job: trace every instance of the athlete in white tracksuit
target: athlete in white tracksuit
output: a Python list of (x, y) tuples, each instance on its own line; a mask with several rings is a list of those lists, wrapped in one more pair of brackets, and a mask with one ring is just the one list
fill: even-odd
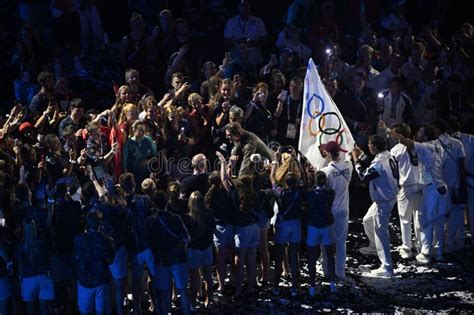
[(471, 236), (474, 236), (474, 135), (458, 132), (453, 133), (453, 137), (462, 141), (465, 151), (466, 155), (465, 164), (466, 173), (467, 191), (467, 203), (469, 216)]
[[(345, 279), (346, 246), (346, 242), (348, 233), (349, 209), (349, 184), (351, 180), (353, 169), (352, 163), (348, 160), (342, 160), (343, 154), (340, 154), (341, 148), (335, 141), (330, 141), (319, 148), (327, 152), (326, 158), (330, 161), (327, 166), (321, 169), (326, 175), (327, 179), (326, 187), (335, 191), (335, 198), (332, 205), (332, 212), (334, 219), (334, 224), (336, 235), (336, 264), (335, 273), (338, 278)], [(326, 260), (323, 254), (324, 259)]]
[(364, 253), (373, 253), (375, 249), (381, 263), (380, 268), (371, 271), (376, 275), (389, 276), (393, 275), (393, 270), (390, 249), (390, 245), (389, 224), (391, 212), (395, 204), (398, 191), (398, 168), (396, 162), (386, 149), (386, 138), (379, 135), (373, 135), (369, 137), (369, 149), (371, 154), (376, 156), (367, 168), (367, 156), (361, 154), (360, 149), (355, 149), (352, 153), (355, 164), (355, 168), (361, 181), (369, 183), (369, 190), (371, 198), (373, 202), (363, 219), (364, 230), (370, 242), (369, 246), (359, 250)]
[(466, 157), (464, 165), (466, 166), (467, 197), (467, 205), (469, 216), (469, 225), (471, 229), (471, 238), (474, 234), (474, 136), (466, 133), (457, 132), (452, 135), (456, 138), (462, 141), (466, 153)]
[[(399, 251), (402, 258), (412, 258), (412, 237), (411, 226), (413, 221), (417, 248), (419, 251), (421, 246), (420, 237), (420, 231), (419, 220), (422, 192), (422, 186), (420, 182), (420, 174), (418, 156), (404, 145), (398, 142), (390, 151), (391, 154), (398, 163), (399, 173), (399, 184), (400, 188), (397, 198), (398, 211), (400, 222), (402, 241), (402, 246), (400, 246)], [(408, 138), (411, 132), (409, 126), (405, 124), (398, 124), (391, 127), (398, 133), (402, 134)]]
[[(447, 219), (446, 252), (452, 252), (464, 248), (464, 205), (459, 201), (460, 193), (460, 183), (461, 173), (464, 169), (464, 160), (466, 156), (464, 147), (461, 141), (446, 134), (446, 130), (444, 128), (444, 133), (440, 135), (437, 140), (446, 152), (443, 168), (443, 172), (448, 186), (447, 203)], [(457, 201), (453, 202), (453, 195), (456, 200)]]
[(422, 126), (416, 135), (416, 139), (424, 142), (415, 142), (387, 128), (384, 122), (380, 122), (379, 127), (386, 130), (391, 138), (399, 141), (417, 154), (421, 165), (420, 169), (421, 173), (420, 180), (423, 186), (421, 214), (419, 219), (422, 233), (420, 233), (421, 243), (421, 253), (417, 255), (417, 261), (421, 263), (428, 263), (434, 247), (436, 251), (436, 258), (439, 260), (443, 259), (444, 231), (444, 218), (446, 211), (446, 207), (447, 187), (442, 168), (445, 158), (445, 152), (440, 143), (436, 140), (427, 141), (434, 138), (434, 129), (427, 126)]

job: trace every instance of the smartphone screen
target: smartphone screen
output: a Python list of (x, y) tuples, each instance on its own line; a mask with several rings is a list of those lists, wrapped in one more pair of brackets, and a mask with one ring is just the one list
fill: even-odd
[(95, 176), (97, 180), (99, 180), (104, 177), (106, 176), (105, 170), (104, 170), (103, 166), (99, 165), (97, 166), (93, 166), (92, 168)]

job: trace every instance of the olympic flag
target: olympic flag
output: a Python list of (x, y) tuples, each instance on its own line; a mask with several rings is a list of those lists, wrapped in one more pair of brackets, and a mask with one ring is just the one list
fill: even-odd
[(326, 90), (321, 80), (316, 67), (311, 58), (308, 63), (304, 86), (303, 108), (300, 129), (299, 150), (317, 170), (323, 167), (327, 164), (318, 147), (322, 144), (333, 140), (339, 143), (343, 152), (351, 152), (354, 147), (355, 142), (350, 131), (339, 110), (334, 102)]

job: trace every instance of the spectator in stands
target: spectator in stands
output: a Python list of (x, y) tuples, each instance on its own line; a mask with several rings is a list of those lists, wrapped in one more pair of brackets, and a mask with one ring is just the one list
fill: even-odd
[[(259, 18), (251, 15), (251, 8), (249, 2), (245, 0), (243, 0), (239, 3), (238, 10), (238, 15), (228, 20), (224, 31), (224, 37), (227, 43), (227, 47), (235, 49), (242, 43), (247, 43), (249, 59), (250, 64), (261, 64), (262, 61), (261, 48), (266, 38), (267, 34), (263, 21)], [(238, 55), (233, 52), (234, 57)]]

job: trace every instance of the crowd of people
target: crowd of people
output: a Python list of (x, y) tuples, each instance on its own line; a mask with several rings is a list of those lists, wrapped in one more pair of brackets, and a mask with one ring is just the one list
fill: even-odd
[[(18, 1), (23, 22), (12, 62), (17, 72), (14, 88), (15, 102), (0, 127), (0, 314), (110, 314), (125, 314), (124, 302), (131, 292), (134, 314), (139, 314), (145, 296), (156, 314), (167, 314), (176, 302), (184, 314), (200, 308), (209, 308), (230, 290), (233, 300), (252, 299), (253, 292), (271, 287), (273, 295), (281, 295), (281, 277), (289, 278), (291, 296), (316, 295), (322, 280), (316, 277), (316, 261), (322, 256), (324, 274), (333, 294), (346, 277), (346, 247), (349, 225), (350, 201), (369, 193), (372, 203), (362, 220), (369, 243), (360, 253), (379, 257), (380, 267), (371, 271), (372, 276), (389, 277), (393, 275), (389, 222), (393, 208), (398, 212), (402, 237), (398, 252), (402, 259), (415, 259), (418, 264), (429, 264), (465, 247), (465, 222), (470, 222), (470, 234), (474, 233), (474, 169), (472, 123), (474, 116), (473, 76), (474, 26), (461, 22), (448, 34), (438, 7), (412, 22), (407, 18), (405, 1), (357, 1), (343, 8), (340, 1), (293, 0), (289, 5), (285, 22), (272, 45), (263, 19), (252, 14), (249, 1), (239, 1), (236, 14), (223, 25), (223, 47), (203, 47), (185, 18), (176, 18), (168, 8), (159, 12), (158, 26), (150, 25), (146, 6), (133, 2), (129, 31), (119, 43), (118, 52), (124, 75), (123, 84), (112, 87), (117, 100), (107, 108), (99, 109), (70, 88), (70, 78), (89, 76), (80, 56), (106, 49), (108, 42), (95, 1), (55, 1), (45, 8), (40, 1)], [(318, 147), (328, 164), (316, 170), (298, 151), (306, 66), (310, 56), (316, 61), (321, 78), (347, 123), (357, 144), (353, 151), (346, 154), (335, 140)], [(49, 17), (53, 22), (55, 48), (48, 54), (38, 38), (45, 35), (36, 27)], [(301, 292), (300, 252), (308, 254), (309, 292)], [(223, 51), (221, 62), (208, 61), (205, 50)], [(74, 57), (71, 71), (60, 60), (67, 53)], [(426, 1), (412, 1), (411, 11)]]

